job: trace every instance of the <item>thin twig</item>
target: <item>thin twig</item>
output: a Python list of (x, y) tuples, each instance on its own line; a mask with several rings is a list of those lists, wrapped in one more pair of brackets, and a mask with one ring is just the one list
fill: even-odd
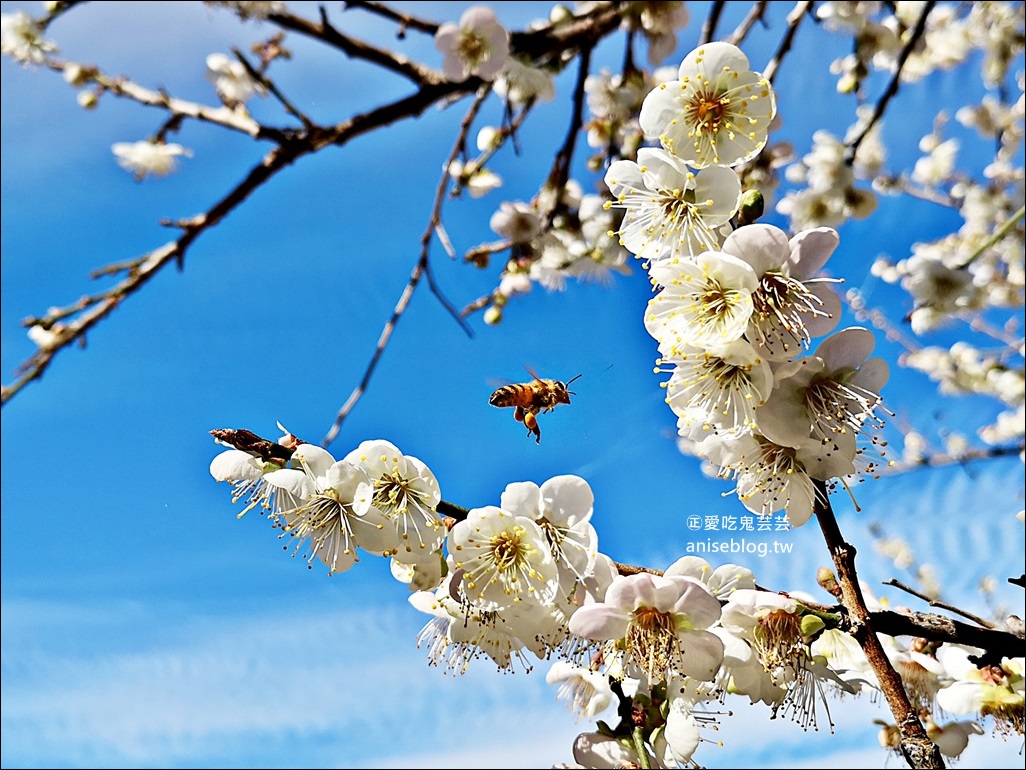
[(897, 588), (921, 599), (929, 604), (929, 606), (947, 610), (960, 615), (972, 621), (985, 628), (992, 629), (998, 628), (995, 624), (967, 611), (961, 609), (944, 601), (932, 598), (894, 578), (892, 578), (883, 582), (884, 585), (892, 586)]
[(762, 19), (769, 4), (767, 0), (758, 0), (760, 2), (754, 3), (746, 16), (730, 36), (725, 41), (736, 46), (740, 46), (755, 23)]
[(238, 48), (232, 48), (233, 53), (246, 69), (248, 75), (262, 86), (278, 100), (284, 110), (298, 119), (308, 131), (315, 126), (314, 122), (304, 113), (297, 108), (280, 90), (272, 80), (252, 66), (245, 55)]
[(699, 45), (705, 44), (712, 41), (715, 35), (719, 20), (725, 5), (724, 0), (715, 0), (703, 24), (699, 41)]
[(832, 557), (841, 591), (841, 599), (848, 612), (851, 623), (851, 634), (859, 644), (875, 674), (899, 730), (901, 751), (910, 768), (944, 768), (945, 764), (938, 748), (929, 738), (917, 711), (911, 704), (900, 677), (892, 665), (881, 643), (864, 599), (855, 566), (856, 549), (843, 538), (832, 509), (825, 482), (816, 480), (815, 485), (815, 514), (828, 549)]
[(349, 58), (363, 60), (405, 77), (418, 85), (430, 82), (436, 82), (443, 77), (428, 68), (400, 54), (380, 48), (342, 33), (329, 22), (326, 7), (319, 6), (320, 24), (316, 23), (302, 17), (289, 13), (277, 13), (268, 15), (268, 19), (283, 28), (318, 40), (341, 51)]
[(431, 22), (392, 9), (382, 3), (359, 0), (347, 0), (343, 4), (343, 10), (354, 9), (361, 9), (399, 23), (400, 30), (413, 29), (433, 36), (440, 25), (435, 22)]
[[(436, 189), (429, 222), (421, 238), (421, 252), (417, 262), (390, 317), (383, 328), (377, 344), (360, 382), (338, 412), (334, 422), (322, 442), (322, 446), (328, 447), (337, 436), (345, 420), (365, 392), (398, 322), (404, 313), (420, 280), (426, 274), (434, 292), (433, 279), (429, 270), (429, 252), (431, 240), (441, 220), (441, 211), (450, 178), (448, 169), (461, 151), (473, 122), (491, 89), (489, 85), (482, 85), (461, 123), (457, 137), (445, 163)], [(465, 328), (469, 328), (455, 310), (451, 309)], [(446, 303), (448, 310), (452, 307)]]
[(955, 455), (944, 452), (929, 452), (913, 461), (895, 461), (892, 465), (884, 466), (879, 471), (881, 475), (893, 475), (926, 468), (933, 468), (944, 467), (957, 464), (962, 465), (983, 460), (1003, 458), (1021, 455), (1026, 449), (1026, 443), (1021, 441), (1016, 444), (979, 448), (967, 449)]
[(844, 161), (849, 165), (853, 164), (858, 148), (873, 127), (883, 115), (890, 101), (897, 93), (899, 89), (901, 76), (904, 66), (913, 50), (924, 33), (927, 19), (933, 8), (936, 4), (936, 0), (928, 0), (924, 3), (921, 13), (913, 30), (899, 55), (894, 73), (886, 89), (877, 103), (870, 118), (863, 126), (854, 139), (849, 142)]
[(787, 27), (775, 54), (763, 71), (764, 77), (772, 83), (784, 58), (790, 50), (799, 24), (806, 14), (810, 12), (814, 3), (810, 0), (805, 0), (797, 3), (786, 18)]
[(555, 156), (553, 165), (546, 180), (546, 186), (551, 189), (553, 204), (543, 215), (544, 228), (550, 226), (557, 212), (559, 211), (564, 189), (569, 178), (571, 165), (578, 135), (582, 129), (585, 98), (585, 86), (590, 69), (591, 54), (594, 46), (586, 44), (581, 48), (578, 74), (574, 89), (570, 122), (563, 144)]

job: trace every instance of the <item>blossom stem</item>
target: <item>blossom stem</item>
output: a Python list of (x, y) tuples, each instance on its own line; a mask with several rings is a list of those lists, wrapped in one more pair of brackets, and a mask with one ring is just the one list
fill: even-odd
[(900, 677), (891, 664), (879, 639), (859, 584), (854, 562), (856, 553), (856, 548), (844, 540), (830, 503), (825, 482), (816, 480), (817, 492), (815, 496), (815, 513), (828, 548), (833, 559), (841, 591), (841, 601), (848, 611), (851, 622), (851, 633), (862, 649), (877, 678), (899, 730), (901, 751), (910, 768), (944, 768), (945, 764), (938, 748), (929, 738), (917, 711), (911, 704)]
[(1020, 209), (1007, 219), (998, 230), (967, 259), (961, 267), (964, 268), (970, 265), (985, 252), (1006, 236), (1008, 232), (1026, 216), (1026, 206), (1021, 206)]
[(636, 726), (632, 732), (632, 737), (635, 750), (639, 758), (639, 766), (644, 770), (649, 770), (651, 767), (645, 745), (643, 729), (641, 726)]

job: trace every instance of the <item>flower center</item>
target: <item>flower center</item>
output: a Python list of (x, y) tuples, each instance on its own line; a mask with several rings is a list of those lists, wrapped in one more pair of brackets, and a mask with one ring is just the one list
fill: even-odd
[(753, 294), (753, 316), (757, 321), (755, 333), (761, 343), (772, 350), (780, 345), (781, 351), (790, 351), (793, 346), (808, 345), (811, 339), (804, 320), (810, 316), (829, 316), (822, 308), (823, 301), (803, 283), (780, 273), (770, 272), (762, 276), (759, 287)]
[(780, 609), (771, 611), (759, 619), (754, 631), (755, 645), (759, 658), (769, 673), (786, 666), (794, 670), (804, 667), (804, 649), (801, 631), (801, 622), (797, 614)]
[(487, 57), (488, 49), (483, 39), (472, 32), (463, 32), (460, 36), (458, 47), (460, 57), (471, 64), (477, 64)]
[(712, 93), (702, 92), (694, 96), (686, 106), (686, 112), (691, 123), (695, 124), (697, 129), (715, 133), (719, 131), (730, 102), (728, 97), (718, 96)]
[(373, 501), (373, 505), (388, 513), (394, 512), (405, 513), (415, 493), (409, 480), (394, 472), (390, 475), (385, 475), (376, 480)]
[(681, 653), (679, 642), (675, 629), (673, 616), (650, 607), (642, 607), (634, 610), (634, 619), (629, 625), (625, 639), (626, 650), (634, 660), (652, 679), (664, 677), (680, 659)]
[(522, 541), (522, 536), (526, 533), (521, 527), (515, 527), (512, 532), (504, 531), (491, 539), (491, 555), (493, 563), (500, 572), (506, 572), (518, 569), (529, 558), (531, 547)]

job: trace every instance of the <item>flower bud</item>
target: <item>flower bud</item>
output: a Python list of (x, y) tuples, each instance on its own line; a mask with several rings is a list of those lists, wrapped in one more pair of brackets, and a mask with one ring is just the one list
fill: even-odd
[(740, 207), (738, 211), (738, 219), (739, 225), (745, 225), (754, 223), (763, 215), (765, 203), (764, 198), (760, 191), (752, 189), (743, 193)]
[(839, 598), (841, 594), (841, 589), (833, 572), (829, 568), (821, 567), (817, 572), (817, 583), (825, 590), (836, 598)]

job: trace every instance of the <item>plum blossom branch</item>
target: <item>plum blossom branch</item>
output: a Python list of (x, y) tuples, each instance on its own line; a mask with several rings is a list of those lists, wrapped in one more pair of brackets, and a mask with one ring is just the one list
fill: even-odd
[(325, 7), (321, 6), (319, 10), (320, 16), (320, 24), (292, 14), (284, 13), (271, 14), (268, 18), (282, 28), (302, 34), (318, 40), (341, 51), (350, 58), (363, 60), (405, 77), (418, 85), (443, 80), (441, 74), (419, 64), (400, 54), (377, 47), (344, 34), (333, 26), (329, 21)]
[(894, 578), (884, 581), (884, 584), (895, 587), (927, 602), (929, 606), (944, 609), (962, 616), (972, 621), (985, 628), (992, 629), (998, 628), (995, 623), (986, 620), (974, 614), (954, 606), (946, 602), (929, 596), (913, 588)]
[(811, 0), (803, 0), (796, 4), (787, 17), (787, 27), (777, 50), (765, 69), (763, 73), (767, 80), (772, 83), (781, 63), (791, 48), (798, 26), (806, 14), (810, 12), (814, 4)]
[(874, 126), (882, 117), (890, 101), (898, 92), (902, 73), (905, 63), (923, 35), (925, 31), (928, 16), (936, 4), (936, 0), (928, 0), (923, 5), (920, 15), (907, 41), (899, 54), (891, 80), (875, 106), (871, 115), (862, 125), (859, 131), (848, 143), (845, 158), (845, 162), (849, 165), (853, 164), (859, 147)]
[(441, 297), (434, 284), (429, 265), (430, 241), (441, 227), (441, 212), (449, 179), (449, 168), (464, 146), (473, 121), (491, 90), (490, 85), (482, 85), (461, 123), (457, 138), (445, 163), (436, 189), (429, 222), (421, 238), (421, 253), (404, 289), (390, 317), (383, 328), (374, 351), (360, 382), (337, 413), (335, 420), (322, 442), (322, 446), (327, 447), (337, 436), (345, 420), (365, 392), (369, 382), (399, 320), (404, 313), (421, 278), (426, 275), (435, 293), (468, 333), (472, 334), (460, 314)]
[(912, 705), (899, 675), (892, 665), (879, 639), (861, 589), (855, 567), (856, 548), (844, 540), (833, 512), (825, 482), (816, 480), (815, 514), (834, 563), (841, 592), (841, 600), (851, 619), (851, 634), (858, 642), (875, 674), (900, 732), (901, 751), (911, 768), (944, 768), (945, 764), (937, 747), (929, 738), (917, 711)]
[[(268, 139), (278, 143), (244, 179), (207, 212), (175, 223), (185, 231), (182, 237), (138, 258), (93, 272), (95, 276), (125, 271), (126, 277), (115, 286), (40, 317), (26, 319), (22, 325), (47, 331), (46, 343), (18, 367), (16, 380), (0, 390), (0, 406), (4, 405), (29, 382), (40, 378), (58, 351), (75, 342), (84, 343), (86, 333), (170, 262), (182, 265), (187, 247), (199, 236), (245, 200), (252, 191), (304, 155), (313, 154), (329, 146), (343, 146), (351, 139), (405, 118), (416, 117), (433, 104), (444, 103), (476, 91), (483, 82), (474, 75), (461, 82), (446, 81), (427, 67), (415, 71), (390, 53), (354, 42), (329, 25), (323, 14), (320, 26), (290, 14), (270, 14), (275, 23), (310, 35), (412, 78), (421, 86), (413, 94), (352, 117), (328, 128), (311, 124), (284, 102), (285, 108), (304, 123), (303, 129), (282, 129), (262, 125), (242, 110), (202, 105), (143, 87), (127, 79), (109, 77), (91, 66), (79, 74), (103, 91), (170, 112), (171, 116), (162, 133), (189, 117), (244, 133), (256, 139)], [(553, 59), (560, 64), (564, 56), (591, 46), (605, 35), (618, 29), (621, 3), (598, 3), (594, 8), (557, 27), (553, 24), (512, 35), (513, 50), (532, 60)], [(414, 285), (424, 273), (434, 293), (460, 323), (460, 315), (441, 295), (427, 266), (415, 269)], [(65, 74), (72, 65), (47, 56), (46, 67)], [(74, 5), (68, 2), (51, 11), (50, 20)], [(63, 323), (63, 319), (76, 315), (75, 322)]]
[(712, 41), (716, 33), (716, 29), (723, 10), (725, 5), (724, 0), (716, 0), (712, 5), (703, 25), (699, 41), (701, 45)]
[(768, 5), (768, 0), (759, 0), (759, 2), (754, 3), (745, 17), (726, 40), (733, 45), (740, 46), (755, 23), (763, 19)]

